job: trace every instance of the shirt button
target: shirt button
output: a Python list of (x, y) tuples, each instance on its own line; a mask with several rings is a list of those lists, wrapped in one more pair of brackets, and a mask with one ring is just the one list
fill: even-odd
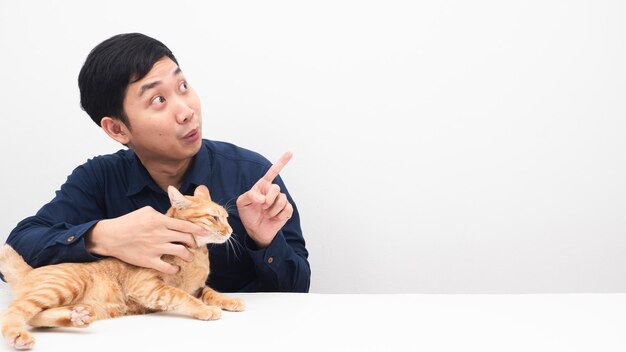
[(74, 236), (70, 236), (68, 237), (67, 238), (67, 242), (72, 242), (73, 241), (75, 237)]
[(269, 257), (267, 260), (267, 261), (269, 264), (273, 263), (274, 260), (273, 257)]

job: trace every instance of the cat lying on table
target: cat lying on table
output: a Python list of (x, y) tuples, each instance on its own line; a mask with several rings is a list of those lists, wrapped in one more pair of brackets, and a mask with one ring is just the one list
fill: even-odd
[(11, 287), (14, 298), (3, 315), (1, 334), (9, 344), (17, 349), (32, 349), (35, 339), (26, 329), (26, 324), (36, 327), (86, 327), (95, 320), (127, 315), (174, 310), (201, 320), (212, 320), (221, 318), (221, 309), (232, 311), (242, 311), (245, 305), (242, 299), (228, 297), (206, 286), (206, 281), (210, 272), (207, 243), (225, 243), (233, 232), (227, 221), (228, 214), (224, 208), (211, 200), (208, 189), (202, 185), (196, 188), (193, 196), (184, 196), (176, 188), (169, 186), (168, 193), (172, 206), (165, 215), (175, 218), (191, 221), (209, 230), (210, 236), (193, 236), (199, 248), (193, 249), (194, 261), (187, 262), (177, 257), (165, 255), (163, 261), (179, 266), (180, 270), (175, 275), (167, 275), (153, 269), (139, 267), (111, 258), (89, 263), (65, 263), (32, 269), (10, 246), (5, 245), (0, 252), (0, 270)]

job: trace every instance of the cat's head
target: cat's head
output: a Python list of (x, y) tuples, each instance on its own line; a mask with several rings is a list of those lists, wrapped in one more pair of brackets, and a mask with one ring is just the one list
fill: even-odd
[(211, 200), (210, 194), (208, 188), (202, 184), (196, 188), (193, 196), (187, 196), (183, 195), (173, 186), (168, 186), (168, 194), (172, 205), (167, 214), (175, 218), (190, 221), (208, 230), (210, 234), (207, 236), (194, 236), (199, 247), (211, 243), (225, 243), (232, 233), (232, 229), (227, 221), (228, 213), (223, 207)]

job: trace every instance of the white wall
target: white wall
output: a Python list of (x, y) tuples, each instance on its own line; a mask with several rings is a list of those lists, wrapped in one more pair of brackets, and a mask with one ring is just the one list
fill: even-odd
[(626, 7), (622, 1), (341, 1), (136, 1), (70, 2), (0, 0), (0, 95), (2, 139), (0, 240), (20, 221), (48, 201), (73, 168), (93, 156), (119, 150), (80, 110), (76, 76), (89, 50), (111, 35), (136, 30), (160, 39), (171, 48), (203, 100), (204, 134), (207, 138), (230, 141), (274, 159), (287, 149), (296, 155), (282, 174), (300, 209), (313, 272), (311, 289), (315, 292), (626, 292)]

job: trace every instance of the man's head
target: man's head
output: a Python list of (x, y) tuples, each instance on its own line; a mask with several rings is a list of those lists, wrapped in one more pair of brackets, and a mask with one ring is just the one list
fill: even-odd
[(159, 163), (183, 160), (195, 155), (201, 145), (201, 109), (199, 99), (194, 89), (190, 87), (173, 54), (166, 46), (157, 40), (138, 33), (117, 35), (104, 41), (91, 51), (79, 75), (79, 86), (81, 94), (81, 104), (94, 122), (100, 126), (111, 138), (133, 149), (145, 164), (154, 161)]
[(106, 116), (117, 118), (129, 127), (129, 121), (123, 106), (128, 85), (141, 79), (148, 73), (156, 62), (162, 58), (167, 57), (178, 64), (174, 55), (164, 44), (157, 40), (139, 33), (129, 33), (114, 36), (106, 40), (94, 48), (88, 56), (79, 74), (78, 81), (80, 91), (82, 107), (96, 124), (100, 126), (102, 118)]

